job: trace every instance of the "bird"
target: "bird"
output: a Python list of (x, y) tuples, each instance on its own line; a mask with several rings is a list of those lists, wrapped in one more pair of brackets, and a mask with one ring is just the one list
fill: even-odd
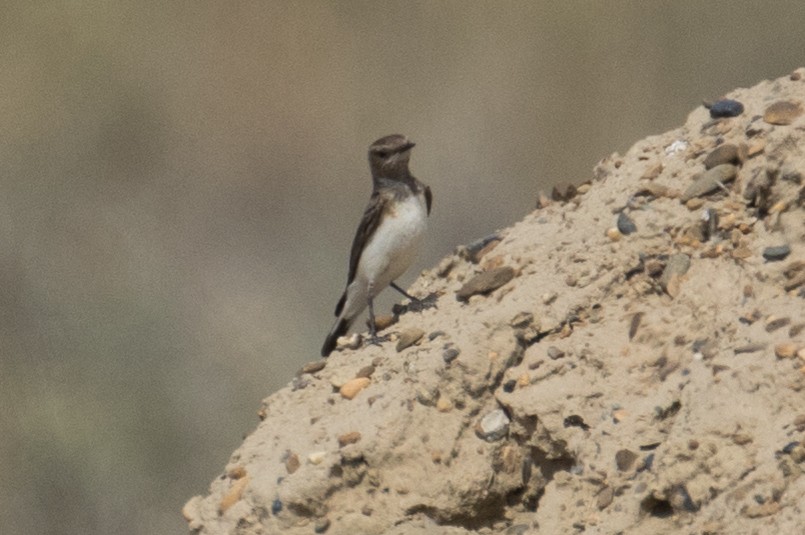
[(320, 353), (325, 358), (336, 348), (338, 338), (346, 333), (356, 317), (369, 307), (370, 342), (378, 343), (373, 303), (374, 298), (389, 285), (414, 302), (423, 303), (406, 292), (394, 282), (409, 268), (415, 258), (423, 240), (432, 203), (431, 189), (412, 175), (409, 170), (411, 151), (415, 144), (404, 135), (394, 134), (380, 138), (370, 145), (368, 155), (373, 187), (371, 196), (358, 226), (351, 249), (346, 287), (335, 309), (336, 321), (326, 338)]

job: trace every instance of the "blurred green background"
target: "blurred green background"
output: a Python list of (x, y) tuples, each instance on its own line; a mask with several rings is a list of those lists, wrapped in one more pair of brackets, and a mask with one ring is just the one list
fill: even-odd
[[(599, 159), (645, 136), (679, 126), (693, 108), (732, 89), (783, 75), (805, 64), (805, 3), (801, 2), (461, 2), (3, 2), (0, 33), (0, 314), (0, 531), (5, 534), (153, 534), (185, 532), (179, 509), (192, 495), (203, 493), (246, 433), (255, 427), (260, 400), (288, 382), (301, 364), (316, 358), (346, 277), (348, 248), (371, 187), (364, 153), (371, 141), (385, 134), (402, 132), (417, 142), (411, 169), (434, 190), (434, 208), (426, 250), (403, 284), (452, 249), (520, 219), (534, 207), (537, 192), (559, 181), (583, 181)], [(381, 310), (397, 298), (386, 295)]]

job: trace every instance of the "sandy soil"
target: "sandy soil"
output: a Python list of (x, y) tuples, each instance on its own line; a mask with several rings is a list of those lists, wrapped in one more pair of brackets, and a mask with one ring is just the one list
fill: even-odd
[(438, 294), (438, 308), (400, 314), (399, 321), (386, 329), (393, 339), (381, 345), (337, 351), (264, 401), (257, 429), (245, 440), (205, 496), (193, 497), (182, 510), (192, 532), (207, 534), (389, 534), (543, 533), (704, 534), (797, 533), (805, 523), (805, 255), (805, 139), (805, 68), (788, 76), (727, 94), (746, 108), (738, 117), (713, 119), (706, 107), (695, 108), (682, 128), (637, 142), (624, 156), (614, 154), (598, 164), (592, 180), (573, 191), (557, 191), (554, 202), (542, 196), (535, 211), (487, 243), (463, 247), (417, 280), (410, 290), (416, 295)]

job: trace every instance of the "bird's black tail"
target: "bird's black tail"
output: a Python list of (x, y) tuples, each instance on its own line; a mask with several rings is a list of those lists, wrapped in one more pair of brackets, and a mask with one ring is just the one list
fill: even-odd
[(321, 355), (326, 358), (336, 347), (338, 338), (346, 334), (352, 322), (344, 318), (339, 318), (326, 338), (321, 350)]

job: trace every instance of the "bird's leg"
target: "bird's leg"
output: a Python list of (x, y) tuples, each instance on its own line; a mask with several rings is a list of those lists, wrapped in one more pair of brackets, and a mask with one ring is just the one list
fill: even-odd
[(412, 302), (404, 308), (406, 309), (404, 310), (420, 312), (427, 309), (436, 307), (436, 300), (438, 296), (434, 292), (423, 299), (420, 299), (409, 294), (394, 282), (389, 283), (391, 287), (399, 292)]
[(368, 307), (369, 311), (369, 323), (370, 335), (367, 342), (379, 346), (384, 341), (388, 341), (389, 336), (380, 337), (377, 335), (377, 331), (374, 310), (372, 292), (373, 286), (370, 282), (369, 287)]

